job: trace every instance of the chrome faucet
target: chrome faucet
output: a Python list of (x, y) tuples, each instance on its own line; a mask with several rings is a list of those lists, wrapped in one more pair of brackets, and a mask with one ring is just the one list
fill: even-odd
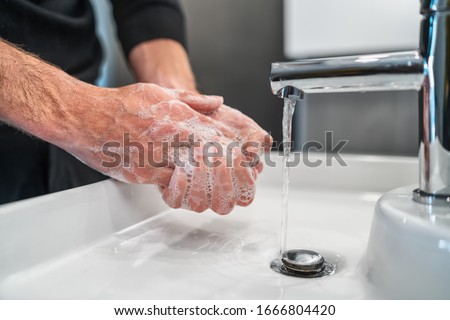
[(405, 90), (419, 90), (419, 155), (420, 175), (419, 188), (413, 191), (414, 200), (426, 204), (450, 205), (450, 0), (421, 0), (421, 13), (423, 18), (421, 24), (420, 46), (418, 51), (377, 54), (318, 59), (308, 59), (292, 62), (278, 62), (272, 64), (270, 80), (273, 93), (283, 98), (302, 99), (305, 93)]

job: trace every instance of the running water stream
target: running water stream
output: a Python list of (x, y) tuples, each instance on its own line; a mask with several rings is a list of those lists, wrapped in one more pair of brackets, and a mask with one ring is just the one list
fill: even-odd
[(271, 268), (276, 271), (285, 275), (307, 278), (317, 278), (329, 276), (335, 272), (336, 268), (336, 264), (331, 264), (325, 261), (321, 254), (311, 250), (297, 249), (287, 249), (288, 214), (289, 214), (288, 206), (289, 198), (289, 165), (291, 161), (292, 137), (292, 120), (297, 99), (291, 98), (284, 98), (284, 104), (282, 125), (283, 135), (283, 154), (282, 177), (283, 181), (282, 188), (281, 219), (280, 246), (279, 257), (272, 261)]
[(296, 100), (287, 98), (284, 101), (283, 118), (282, 122), (283, 142), (283, 153), (282, 176), (283, 181), (282, 188), (281, 226), (280, 249), (280, 256), (286, 249), (287, 237), (288, 215), (289, 182), (289, 162), (291, 153), (292, 145), (292, 119), (295, 108)]

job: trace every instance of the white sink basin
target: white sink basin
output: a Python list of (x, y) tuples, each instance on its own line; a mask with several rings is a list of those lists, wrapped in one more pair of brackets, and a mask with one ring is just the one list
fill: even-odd
[(380, 297), (367, 282), (361, 266), (366, 249), (375, 204), (381, 194), (398, 187), (415, 183), (417, 179), (417, 160), (409, 158), (355, 156), (343, 155), (349, 167), (340, 167), (335, 163), (333, 167), (308, 168), (303, 165), (292, 168), (288, 246), (314, 249), (338, 261), (338, 269), (335, 275), (321, 279), (302, 279), (283, 276), (271, 270), (269, 265), (279, 249), (281, 178), (280, 158), (274, 155), (278, 167), (265, 169), (258, 182), (256, 201), (249, 208), (238, 208), (229, 215), (222, 217), (210, 212), (202, 214), (167, 209), (154, 186), (135, 186), (109, 181), (8, 205), (0, 206), (0, 299), (7, 299), (266, 299), (353, 299)]
[(412, 194), (413, 186), (396, 189), (386, 194), (378, 201), (375, 211), (367, 253), (363, 265), (369, 280), (380, 295), (388, 298), (401, 299), (450, 299), (450, 211), (448, 206), (430, 206), (417, 203), (412, 200)]

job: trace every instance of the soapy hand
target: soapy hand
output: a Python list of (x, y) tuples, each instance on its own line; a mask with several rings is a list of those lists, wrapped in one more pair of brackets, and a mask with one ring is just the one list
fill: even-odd
[[(211, 111), (209, 115), (211, 118), (224, 124), (234, 131), (236, 140), (240, 142), (248, 153), (252, 153), (256, 155), (260, 155), (265, 152), (269, 152), (273, 142), (273, 138), (265, 131), (253, 120), (243, 114), (239, 111), (223, 104), (221, 107)], [(262, 162), (257, 161), (256, 168), (258, 173), (261, 173), (263, 166)]]
[[(266, 148), (268, 135), (251, 120), (237, 111), (223, 105), (222, 97), (201, 95), (196, 93), (163, 88), (153, 84), (137, 84), (117, 89), (108, 89), (108, 94), (93, 95), (91, 99), (95, 108), (91, 108), (89, 117), (96, 122), (90, 125), (78, 124), (85, 129), (76, 131), (83, 133), (77, 139), (77, 145), (61, 145), (66, 149), (95, 169), (121, 181), (132, 183), (147, 183), (159, 185), (164, 200), (172, 208), (186, 208), (200, 213), (209, 208), (220, 214), (228, 214), (235, 205), (246, 206), (252, 202), (255, 194), (255, 179), (262, 168), (261, 164), (256, 165), (253, 155)], [(240, 146), (247, 142), (252, 142), (251, 148), (254, 154), (243, 151)]]

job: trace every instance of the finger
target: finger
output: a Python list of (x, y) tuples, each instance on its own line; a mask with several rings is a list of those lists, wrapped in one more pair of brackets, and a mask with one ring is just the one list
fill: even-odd
[(230, 129), (234, 131), (236, 136), (239, 141), (244, 142), (257, 142), (262, 145), (264, 142), (264, 148), (269, 150), (272, 143), (272, 139), (268, 133), (264, 130), (253, 120), (239, 111), (223, 104), (219, 109), (212, 113), (211, 113), (210, 117), (215, 120), (227, 125)]
[(273, 138), (270, 134), (265, 131), (264, 132), (264, 139), (261, 146), (263, 151), (266, 152), (270, 152), (271, 149), (273, 144)]
[(208, 113), (212, 112), (220, 107), (223, 103), (223, 97), (219, 96), (211, 95), (203, 95), (195, 92), (189, 91), (176, 91), (176, 98), (188, 105), (193, 109), (199, 112), (204, 113)]
[(247, 130), (253, 126), (253, 122), (246, 116), (238, 110), (230, 107), (226, 105), (222, 105), (222, 106), (210, 115), (210, 117), (217, 121), (224, 123), (237, 133), (241, 133)]
[(176, 167), (171, 177), (170, 181), (168, 185), (165, 189), (160, 187), (160, 190), (163, 189), (163, 198), (167, 205), (168, 205), (172, 208), (180, 208), (182, 205), (183, 199), (185, 195), (187, 188), (188, 182), (187, 184), (187, 179), (186, 172), (184, 168)]
[(192, 171), (192, 177), (188, 177), (189, 191), (185, 195), (184, 203), (187, 204), (187, 208), (196, 212), (200, 213), (205, 211), (209, 207), (208, 202), (207, 194), (211, 194), (211, 186), (208, 182), (209, 179), (206, 165), (203, 160), (204, 159), (197, 158)]
[(255, 168), (258, 174), (259, 174), (263, 171), (264, 165), (262, 161), (260, 161), (256, 166)]
[(241, 206), (246, 206), (250, 205), (253, 201), (255, 194), (255, 179), (253, 176), (253, 169), (248, 166), (248, 162), (244, 160), (242, 156), (238, 153), (234, 158), (233, 165), (233, 184), (236, 203)]
[(199, 114), (199, 120), (201, 121), (203, 129), (204, 129), (205, 137), (209, 139), (213, 139), (214, 141), (220, 137), (220, 140), (229, 139), (228, 143), (237, 139), (236, 133), (229, 126), (225, 124), (220, 121), (213, 119), (207, 115), (203, 115)]
[(270, 151), (271, 147), (273, 143), (273, 138), (264, 130), (258, 127), (256, 128), (252, 128), (252, 130), (249, 130), (247, 134), (248, 134), (247, 137), (242, 137), (246, 139), (246, 142), (250, 142), (254, 144), (259, 148), (258, 152), (265, 152)]
[(141, 168), (137, 168), (133, 170), (138, 179), (139, 183), (148, 184), (156, 184), (165, 187), (169, 186), (172, 176), (174, 172), (174, 169), (165, 167), (157, 168), (152, 168), (145, 167)]
[(227, 168), (226, 162), (224, 158), (213, 158), (213, 164), (211, 170), (212, 174), (210, 178), (210, 182), (213, 187), (211, 197), (211, 209), (215, 212), (221, 215), (225, 215), (229, 213), (233, 210), (236, 201), (235, 198), (232, 179), (231, 174), (231, 168)]

